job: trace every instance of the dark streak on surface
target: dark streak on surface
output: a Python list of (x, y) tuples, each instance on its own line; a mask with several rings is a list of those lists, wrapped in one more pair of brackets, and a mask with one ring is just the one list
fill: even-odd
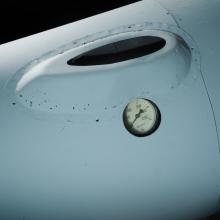
[(67, 126), (63, 126), (60, 131), (61, 132), (63, 132), (66, 127)]

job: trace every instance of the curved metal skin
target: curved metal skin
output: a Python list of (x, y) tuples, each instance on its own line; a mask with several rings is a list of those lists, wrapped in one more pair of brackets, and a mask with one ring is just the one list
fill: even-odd
[[(220, 26), (219, 1), (165, 0), (146, 0), (44, 32), (8, 43), (0, 46), (0, 196), (0, 219), (8, 220), (27, 219), (36, 220), (55, 219), (132, 219), (193, 219), (211, 215), (219, 211), (220, 179), (220, 155), (219, 147), (220, 109), (219, 88), (220, 76), (218, 68)], [(166, 40), (166, 45), (156, 52), (142, 57), (112, 64), (89, 66), (70, 66), (66, 62), (74, 57), (106, 44), (139, 36), (155, 36)], [(159, 128), (151, 135), (144, 137), (133, 136), (125, 128), (123, 122), (123, 111), (127, 104), (135, 98), (144, 98), (155, 102), (161, 112), (161, 122)]]

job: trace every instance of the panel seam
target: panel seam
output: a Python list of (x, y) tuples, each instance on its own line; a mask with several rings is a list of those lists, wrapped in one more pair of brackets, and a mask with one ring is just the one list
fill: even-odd
[[(206, 83), (204, 75), (203, 75), (201, 62), (202, 60), (200, 52), (199, 55), (200, 60), (199, 65), (199, 69), (204, 85), (207, 95), (208, 99), (210, 104), (211, 110), (213, 117), (215, 128), (216, 133), (217, 137), (217, 141), (219, 156), (220, 154), (220, 144), (219, 131), (217, 122), (215, 114), (214, 106), (213, 106), (211, 97)], [(199, 48), (197, 44), (190, 34), (185, 30), (180, 27), (180, 25), (175, 17), (162, 3), (157, 0), (153, 0), (155, 1), (159, 4), (168, 12), (175, 22), (177, 26), (189, 35), (192, 40), (193, 40), (199, 50)]]

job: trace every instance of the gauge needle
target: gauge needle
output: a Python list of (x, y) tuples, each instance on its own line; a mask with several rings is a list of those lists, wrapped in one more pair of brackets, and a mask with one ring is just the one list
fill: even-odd
[(135, 122), (140, 116), (141, 114), (145, 112), (143, 109), (140, 109), (139, 114), (138, 112), (135, 116), (134, 122), (133, 120), (132, 126), (132, 128)]

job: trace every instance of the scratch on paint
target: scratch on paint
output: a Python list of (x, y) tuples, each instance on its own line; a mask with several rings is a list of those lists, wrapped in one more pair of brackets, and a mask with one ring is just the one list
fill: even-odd
[(66, 127), (67, 126), (63, 126), (60, 131), (61, 132), (63, 132)]

